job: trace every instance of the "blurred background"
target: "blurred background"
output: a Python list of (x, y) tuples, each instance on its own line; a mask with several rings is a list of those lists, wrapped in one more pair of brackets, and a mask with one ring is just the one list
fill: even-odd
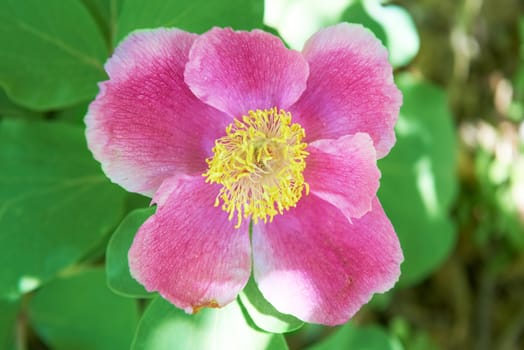
[[(294, 323), (276, 330), (259, 321), (242, 297), (239, 304), (246, 319), (255, 329), (285, 334), (260, 345), (265, 349), (285, 349), (284, 338), (289, 349), (426, 349), (524, 350), (524, 23), (524, 2), (520, 0), (265, 0), (184, 1), (94, 0), (70, 1), (0, 0), (0, 349), (144, 349), (193, 348), (168, 339), (170, 334), (183, 334), (182, 315), (170, 315), (175, 325), (162, 331), (150, 320), (165, 317), (170, 312), (147, 301), (150, 296), (126, 276), (126, 253), (135, 230), (151, 212), (148, 199), (128, 193), (107, 181), (85, 147), (83, 119), (89, 103), (98, 92), (96, 83), (107, 78), (101, 67), (117, 43), (133, 29), (166, 26), (202, 33), (214, 25), (246, 29), (261, 27), (282, 37), (289, 47), (300, 50), (305, 40), (320, 28), (342, 21), (361, 23), (375, 33), (388, 49), (398, 85), (405, 99), (396, 128), (397, 144), (388, 156), (378, 162), (382, 175), (379, 197), (398, 234), (405, 254), (401, 279), (393, 291), (375, 297), (348, 325), (332, 328)], [(191, 328), (196, 337), (208, 333), (202, 322)]]

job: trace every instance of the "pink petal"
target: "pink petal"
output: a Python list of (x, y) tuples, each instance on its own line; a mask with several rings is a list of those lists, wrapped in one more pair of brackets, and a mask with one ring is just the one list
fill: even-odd
[(203, 176), (189, 177), (172, 177), (163, 183), (154, 197), (160, 202), (156, 213), (143, 224), (136, 235), (129, 253), (129, 262), (132, 275), (149, 291), (157, 291), (165, 298), (178, 307), (190, 312), (196, 312), (203, 307), (219, 307), (233, 301), (246, 284), (249, 277), (251, 268), (248, 223), (244, 223), (239, 229), (234, 229), (235, 222), (229, 222), (227, 213), (213, 205), (220, 186), (205, 184)]
[(379, 185), (380, 172), (376, 164), (376, 153), (371, 139), (368, 134), (359, 133), (349, 136), (344, 136), (335, 140), (319, 140), (309, 145), (307, 150), (310, 154), (307, 159), (307, 165), (304, 175), (312, 193), (334, 205), (340, 209), (348, 219), (360, 217), (371, 210), (372, 202), (376, 195)]
[(368, 133), (373, 140), (379, 158), (386, 155), (395, 142), (394, 125), (397, 119), (402, 97), (393, 80), (392, 69), (388, 61), (388, 55), (386, 50), (371, 32), (359, 25), (343, 23), (321, 30), (312, 36), (305, 45), (303, 53), (309, 64), (310, 72), (306, 90), (299, 100), (290, 110), (296, 121), (305, 128), (307, 140), (334, 138), (358, 132)]
[(301, 54), (295, 51), (287, 49), (277, 37), (259, 30), (255, 30), (251, 32), (235, 31), (228, 29), (214, 28), (197, 39), (190, 52), (190, 59), (186, 67), (185, 80), (195, 95), (208, 104), (237, 118), (247, 114), (248, 110), (267, 109), (277, 107), (285, 109), (296, 101), (305, 88), (308, 74), (308, 66)]
[(204, 172), (206, 168), (205, 158), (209, 156), (215, 139), (221, 136), (231, 119), (222, 113), (201, 102), (190, 91), (183, 81), (183, 73), (191, 45), (197, 36), (175, 29), (158, 29), (136, 32), (127, 37), (118, 47), (106, 66), (110, 79), (100, 84), (100, 92), (95, 100), (90, 106), (86, 120), (88, 145), (97, 160), (101, 162), (104, 170), (108, 177), (128, 190), (148, 195), (153, 194), (164, 179), (178, 173), (196, 174)]
[(255, 279), (265, 298), (280, 312), (293, 315), (307, 322), (335, 325), (344, 323), (369, 301), (373, 293), (385, 292), (394, 285), (400, 274), (400, 264), (403, 258), (400, 246), (394, 230), (377, 199), (373, 200), (373, 209), (364, 216), (350, 223), (336, 207), (310, 194), (299, 202), (296, 209), (274, 218), (273, 223), (265, 225), (256, 225), (253, 230), (254, 272)]

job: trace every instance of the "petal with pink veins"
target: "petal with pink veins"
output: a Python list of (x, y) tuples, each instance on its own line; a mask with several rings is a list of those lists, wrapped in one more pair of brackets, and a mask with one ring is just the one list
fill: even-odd
[(368, 302), (374, 293), (387, 291), (395, 284), (400, 274), (400, 264), (403, 258), (398, 239), (390, 222), (377, 199), (373, 200), (373, 209), (362, 217), (350, 223), (338, 208), (311, 194), (299, 202), (296, 208), (281, 216), (275, 217), (272, 223), (266, 225), (260, 224), (254, 226), (253, 231), (254, 277), (263, 295), (280, 312), (293, 315), (307, 322), (331, 325), (342, 324), (354, 315), (364, 304)]
[(192, 90), (201, 100), (218, 109), (236, 118), (246, 115), (249, 110), (262, 109), (268, 109), (274, 107), (285, 109), (296, 101), (305, 88), (308, 74), (308, 65), (300, 53), (286, 48), (282, 42), (275, 36), (259, 30), (255, 30), (251, 32), (235, 31), (228, 29), (214, 28), (198, 38), (192, 48), (190, 54), (190, 58), (185, 70), (185, 80)]
[(133, 32), (118, 47), (105, 66), (110, 79), (100, 84), (100, 92), (89, 108), (85, 121), (87, 125), (86, 135), (89, 147), (97, 160), (101, 162), (106, 175), (114, 182), (133, 192), (137, 192), (150, 196), (156, 191), (164, 179), (179, 173), (194, 174), (205, 172), (206, 167), (205, 158), (210, 156), (214, 140), (224, 134), (225, 127), (231, 122), (231, 118), (215, 109), (203, 103), (193, 95), (183, 80), (183, 73), (190, 49), (197, 35), (174, 29), (157, 29)]
[(379, 185), (380, 172), (376, 164), (376, 154), (371, 138), (366, 133), (358, 133), (354, 135), (344, 136), (338, 139), (320, 140), (310, 143), (307, 150), (310, 154), (307, 159), (307, 165), (304, 173), (305, 181), (309, 184), (311, 192), (340, 209), (348, 219), (360, 217), (371, 210), (372, 202), (376, 195)]
[(385, 157), (395, 142), (394, 125), (397, 119), (402, 99), (401, 94), (394, 84), (391, 66), (388, 61), (388, 52), (370, 31), (359, 25), (342, 23), (322, 30), (312, 36), (305, 44), (303, 54), (309, 64), (310, 73), (306, 89), (299, 100), (290, 110), (294, 117), (294, 121), (302, 125), (306, 131), (306, 141), (311, 142), (317, 139), (337, 138), (344, 135), (360, 132), (368, 133), (373, 139), (378, 158)]
[(248, 281), (251, 268), (250, 246), (247, 221), (238, 229), (234, 228), (235, 222), (228, 221), (228, 213), (213, 205), (220, 186), (207, 184), (202, 176), (189, 177), (183, 176), (168, 179), (164, 182), (155, 195), (158, 206), (157, 212), (140, 227), (129, 252), (129, 262), (132, 275), (149, 291), (157, 291), (167, 300), (190, 313), (196, 312), (203, 307), (221, 307), (233, 301)]

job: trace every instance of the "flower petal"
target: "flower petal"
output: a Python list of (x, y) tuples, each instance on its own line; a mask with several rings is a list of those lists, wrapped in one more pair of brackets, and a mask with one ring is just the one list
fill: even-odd
[(267, 109), (277, 107), (285, 109), (296, 101), (305, 88), (308, 74), (308, 65), (300, 53), (286, 48), (278, 38), (268, 33), (258, 30), (250, 32), (236, 31), (229, 29), (213, 28), (195, 41), (190, 53), (190, 59), (186, 67), (185, 80), (195, 95), (208, 104), (237, 118), (247, 114), (248, 110)]
[(214, 140), (223, 134), (231, 118), (201, 102), (191, 92), (183, 80), (183, 73), (190, 47), (197, 36), (175, 29), (155, 29), (135, 32), (126, 38), (118, 47), (105, 66), (110, 79), (100, 84), (100, 92), (95, 100), (90, 106), (85, 121), (87, 125), (86, 135), (89, 147), (97, 160), (101, 162), (104, 170), (108, 177), (128, 190), (148, 195), (152, 195), (164, 179), (178, 173), (202, 173), (206, 168), (205, 158), (210, 155)]
[(266, 225), (255, 225), (253, 231), (254, 273), (256, 281), (265, 298), (280, 312), (293, 315), (307, 322), (335, 325), (344, 323), (358, 311), (362, 305), (369, 301), (373, 293), (386, 291), (394, 285), (400, 274), (400, 264), (403, 259), (398, 240), (393, 229), (378, 200), (374, 200), (372, 210), (364, 216), (350, 223), (336, 207), (311, 194), (298, 203), (297, 208), (274, 218), (274, 222)]
[(310, 74), (306, 89), (298, 102), (290, 110), (295, 120), (306, 129), (306, 142), (318, 139), (337, 138), (341, 136), (358, 132), (368, 133), (373, 140), (379, 158), (386, 155), (395, 142), (394, 125), (397, 119), (402, 97), (393, 80), (392, 69), (388, 61), (388, 55), (386, 50), (371, 32), (359, 25), (343, 23), (321, 30), (312, 36), (304, 46), (303, 53), (309, 64)]
[(340, 209), (348, 219), (360, 217), (371, 210), (372, 202), (376, 195), (379, 185), (380, 172), (376, 164), (376, 153), (371, 139), (368, 134), (358, 133), (354, 135), (344, 136), (335, 140), (319, 140), (309, 145), (307, 150), (310, 154), (307, 159), (307, 166), (304, 173), (305, 181), (309, 184), (311, 192)]
[[(165, 298), (178, 307), (193, 313), (204, 307), (221, 307), (234, 300), (248, 281), (251, 267), (250, 254), (250, 246), (247, 222), (238, 229), (234, 229), (235, 222), (229, 221), (227, 213), (213, 205), (219, 189), (217, 185), (206, 184), (202, 176), (190, 177), (184, 176), (170, 178), (163, 183), (155, 196), (159, 206), (155, 214), (143, 224), (136, 235), (129, 253), (130, 272), (149, 291), (158, 291)], [(171, 192), (165, 195), (164, 191)]]

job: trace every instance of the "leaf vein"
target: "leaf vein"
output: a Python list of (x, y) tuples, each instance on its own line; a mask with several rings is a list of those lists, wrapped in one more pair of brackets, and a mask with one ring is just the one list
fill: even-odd
[(92, 66), (98, 70), (104, 71), (103, 64), (95, 58), (94, 58), (79, 51), (68, 45), (62, 41), (43, 32), (37, 29), (22, 21), (19, 20), (15, 22), (21, 29), (39, 38), (43, 41), (51, 44), (67, 53), (71, 56), (77, 58), (81, 61), (88, 65)]

